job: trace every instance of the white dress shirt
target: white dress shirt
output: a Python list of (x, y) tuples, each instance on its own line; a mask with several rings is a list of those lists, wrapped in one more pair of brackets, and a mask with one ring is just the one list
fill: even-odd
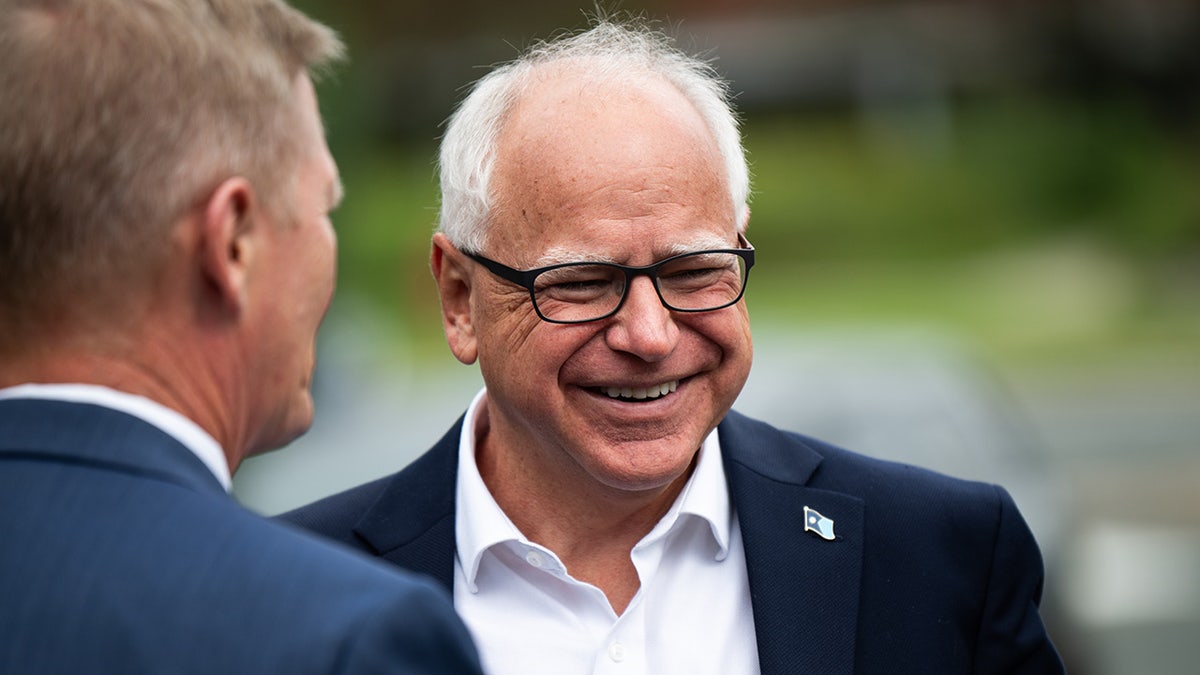
[(6, 388), (0, 388), (0, 400), (22, 398), (55, 400), (98, 405), (126, 413), (153, 425), (174, 438), (197, 456), (215, 476), (227, 492), (231, 489), (231, 475), (226, 458), (218, 442), (197, 424), (181, 414), (150, 399), (102, 386), (86, 384), (23, 384)]
[(747, 573), (740, 532), (727, 489), (716, 432), (703, 441), (695, 471), (666, 515), (633, 549), (631, 556), (640, 580), (640, 588), (621, 616), (616, 615), (601, 589), (573, 578), (555, 553), (526, 539), (502, 511), (483, 482), (475, 460), (475, 423), (486, 389), (477, 395), (464, 417), (457, 483), (455, 605), (478, 645), (486, 672), (492, 675), (636, 674), (641, 675), (755, 675), (759, 670)]

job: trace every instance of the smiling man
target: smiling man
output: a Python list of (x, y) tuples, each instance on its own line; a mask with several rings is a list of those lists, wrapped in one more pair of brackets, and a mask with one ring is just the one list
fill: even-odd
[(463, 364), (479, 363), (486, 387), (437, 446), (403, 471), (283, 516), (407, 568), (431, 574), (450, 589), (491, 673), (962, 673), (1061, 672), (1061, 665), (1038, 616), (1042, 571), (1038, 549), (1009, 496), (1001, 489), (873, 460), (748, 419), (730, 411), (751, 369), (752, 345), (744, 294), (756, 253), (746, 240), (748, 171), (724, 85), (704, 62), (688, 57), (651, 29), (602, 21), (585, 33), (542, 45), (479, 80), (449, 124), (441, 151), (442, 214), (430, 255), (449, 348)]

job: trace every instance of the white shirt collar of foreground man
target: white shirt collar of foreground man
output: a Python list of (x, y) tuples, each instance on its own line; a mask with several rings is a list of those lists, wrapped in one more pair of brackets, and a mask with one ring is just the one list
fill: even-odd
[(711, 433), (704, 441), (694, 473), (667, 514), (633, 550), (632, 557), (642, 585), (623, 615), (617, 617), (602, 590), (572, 578), (555, 553), (525, 538), (502, 511), (486, 487), (475, 464), (475, 422), (487, 389), (480, 391), (467, 410), (460, 439), (456, 502), (455, 604), (479, 646), (486, 671), (492, 674), (639, 673), (660, 675), (759, 672), (745, 558), (740, 531), (729, 498), (717, 433)]
[(30, 398), (92, 404), (120, 411), (145, 421), (171, 436), (196, 455), (214, 475), (227, 492), (231, 490), (231, 475), (226, 457), (217, 441), (189, 418), (148, 398), (97, 385), (85, 384), (37, 384), (31, 383), (0, 389), (0, 399)]

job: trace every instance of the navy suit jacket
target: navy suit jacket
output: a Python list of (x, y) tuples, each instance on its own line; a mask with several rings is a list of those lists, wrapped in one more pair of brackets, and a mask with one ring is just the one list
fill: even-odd
[(479, 673), (478, 657), (444, 590), (285, 525), (264, 519), (238, 506), (196, 456), (159, 429), (124, 413), (93, 405), (29, 399), (0, 400), (0, 672), (25, 675), (99, 673), (138, 674)]
[[(1059, 673), (1065, 671), (1039, 616), (1043, 571), (1039, 549), (1010, 496), (997, 486), (955, 479), (917, 468), (865, 457), (730, 412), (718, 428), (729, 488), (743, 535), (761, 672), (765, 674), (846, 674)], [(455, 553), (455, 489), (461, 419), (430, 451), (400, 472), (284, 514), (283, 518), (402, 566), (431, 575), (452, 591)], [(804, 530), (805, 505), (835, 521), (833, 542)]]

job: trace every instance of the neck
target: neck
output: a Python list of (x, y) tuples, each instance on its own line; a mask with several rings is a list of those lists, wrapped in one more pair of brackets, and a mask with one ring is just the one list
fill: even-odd
[(235, 470), (242, 456), (227, 424), (221, 422), (229, 417), (220, 413), (219, 397), (203, 395), (216, 390), (204, 386), (203, 372), (195, 372), (195, 364), (209, 360), (188, 358), (187, 349), (163, 349), (162, 345), (173, 342), (146, 336), (92, 336), (81, 339), (42, 339), (17, 352), (5, 352), (0, 359), (0, 387), (29, 383), (52, 384), (91, 384), (145, 397), (174, 410), (194, 421), (220, 443), (231, 471)]
[(563, 562), (572, 576), (595, 586), (605, 593), (615, 612), (621, 615), (641, 585), (631, 558), (632, 548), (646, 536), (669, 510), (689, 478), (694, 465), (667, 485), (654, 489), (631, 491), (606, 486), (588, 476), (576, 466), (565, 472), (549, 470), (526, 452), (509, 452), (490, 430), (484, 415), (476, 429), (476, 461), (483, 480), (499, 506), (525, 537), (553, 551)]

